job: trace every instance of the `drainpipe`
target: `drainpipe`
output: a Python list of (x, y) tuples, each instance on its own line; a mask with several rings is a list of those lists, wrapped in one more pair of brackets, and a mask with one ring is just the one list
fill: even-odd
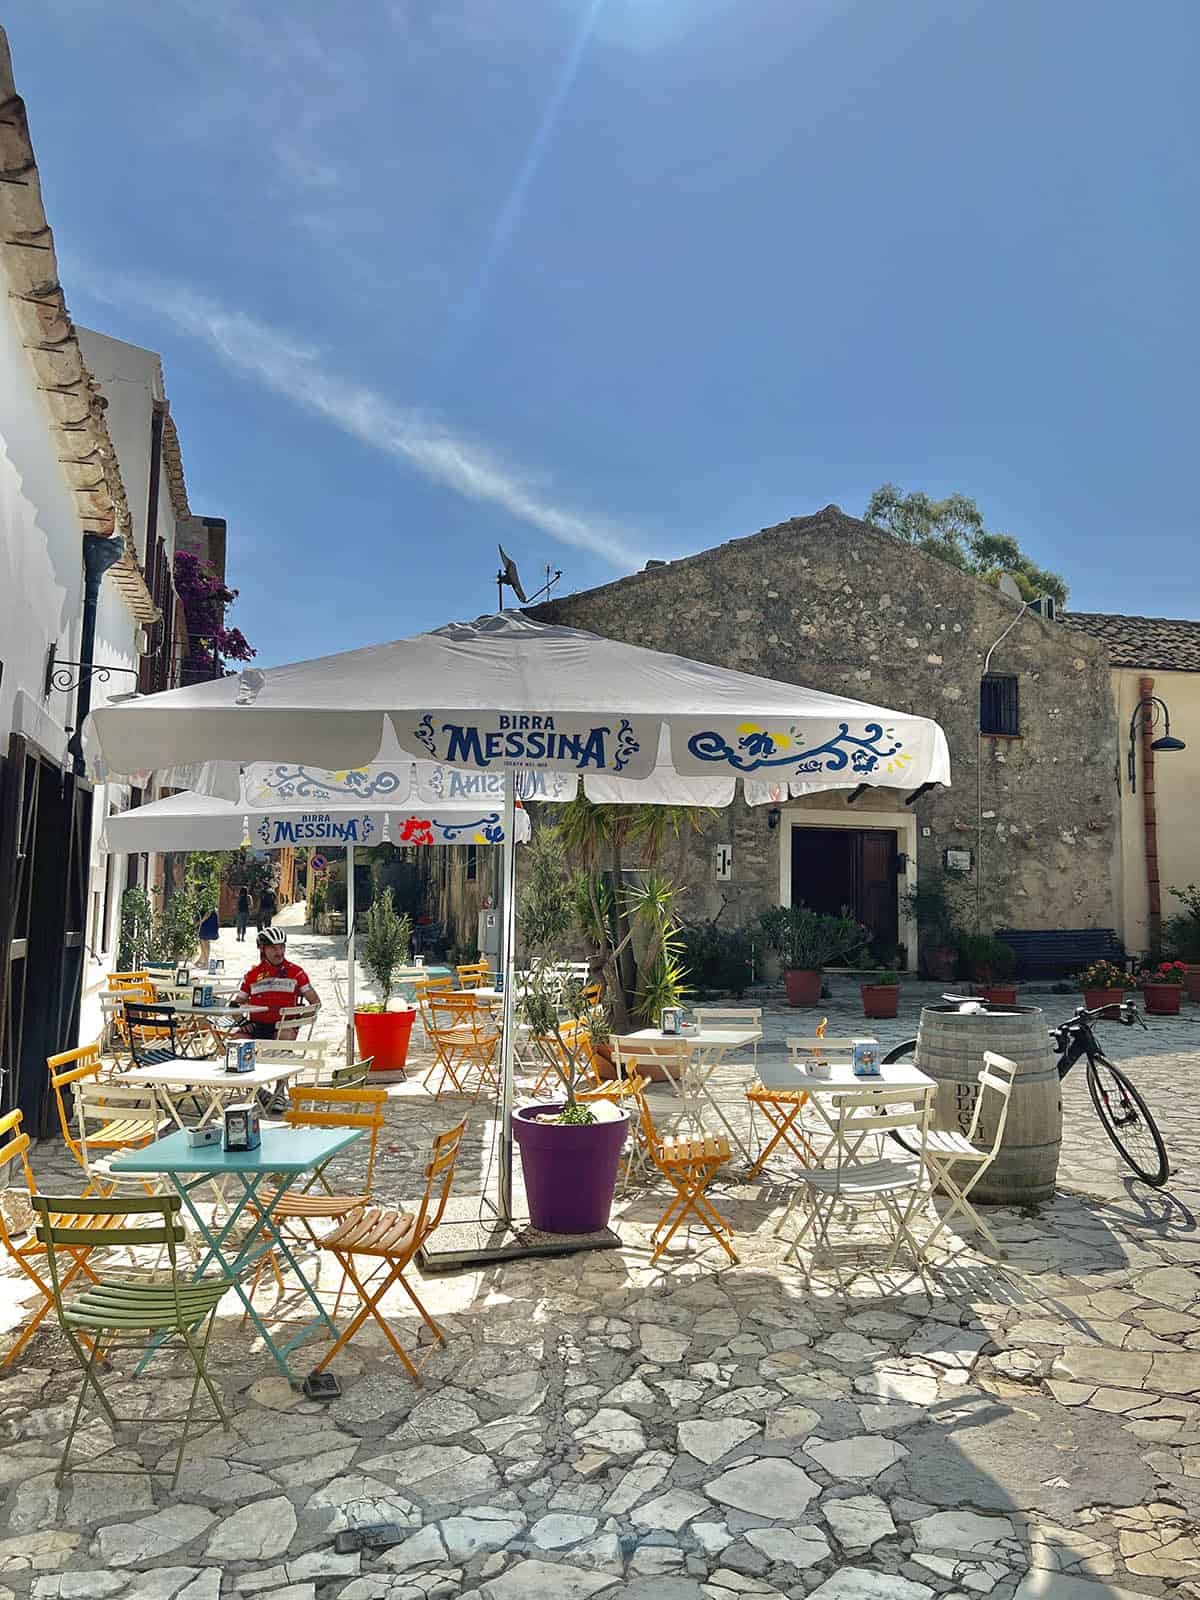
[(83, 725), (90, 711), (96, 625), (99, 592), (103, 576), (125, 553), (122, 537), (88, 533), (83, 536), (83, 554), (85, 578), (80, 660), (80, 678), (76, 696), (75, 725), (67, 748), (73, 759), (73, 772), (78, 778), (86, 775), (83, 747)]
[[(1157, 816), (1155, 782), (1155, 762), (1152, 708), (1147, 707), (1141, 715), (1141, 745), (1142, 767), (1141, 792), (1148, 901), (1147, 929), (1150, 952), (1157, 954), (1161, 945), (1162, 914), (1157, 837)], [(1139, 681), (1139, 701), (1151, 696), (1154, 690), (1154, 678), (1142, 677)]]
[(975, 867), (975, 933), (980, 935), (982, 921), (984, 837), (983, 818), (983, 780), (984, 736), (981, 725), (981, 707), (982, 683), (988, 674), (994, 652), (1008, 636), (1036, 602), (1025, 602), (1018, 613), (991, 645), (986, 653), (980, 677), (980, 689), (976, 705), (977, 738), (977, 809)]

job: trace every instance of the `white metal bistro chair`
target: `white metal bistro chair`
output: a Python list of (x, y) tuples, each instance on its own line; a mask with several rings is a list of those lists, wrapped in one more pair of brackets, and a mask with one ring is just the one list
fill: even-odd
[[(798, 1068), (806, 1068), (816, 1059), (848, 1061), (852, 1059), (855, 1041), (853, 1037), (789, 1036), (785, 1041), (792, 1065)], [(803, 1127), (807, 1142), (814, 1138), (827, 1137), (825, 1145), (816, 1150), (815, 1159), (820, 1166), (835, 1149), (837, 1134), (823, 1125), (823, 1118), (810, 1119), (812, 1125)], [(861, 1136), (850, 1156), (856, 1159), (862, 1141)], [(876, 1154), (883, 1154), (882, 1142), (878, 1142)], [(753, 1102), (751, 1102), (751, 1119), (753, 1124)]]
[(122, 1079), (89, 1079), (78, 1080), (74, 1085), (74, 1095), (80, 1160), (88, 1180), (88, 1192), (106, 1196), (130, 1186), (143, 1192), (152, 1192), (156, 1181), (114, 1174), (111, 1169), (111, 1159), (124, 1151), (143, 1146), (156, 1137), (160, 1127), (167, 1119), (154, 1088)]
[(679, 1109), (668, 1125), (673, 1135), (685, 1120), (700, 1130), (701, 1120), (695, 1087), (691, 1079), (695, 1047), (694, 1041), (686, 1039), (649, 1040), (628, 1036), (614, 1036), (610, 1044), (618, 1076), (628, 1079), (640, 1073), (654, 1081), (654, 1069), (658, 1068), (679, 1101)]
[[(797, 1189), (773, 1233), (782, 1233), (800, 1196), (808, 1197), (808, 1216), (797, 1232), (784, 1258), (788, 1262), (799, 1260), (801, 1245), (812, 1230), (817, 1234), (814, 1248), (832, 1253), (829, 1231), (836, 1209), (843, 1206), (854, 1212), (867, 1207), (888, 1220), (893, 1239), (884, 1268), (890, 1270), (902, 1244), (907, 1244), (917, 1267), (923, 1274), (925, 1246), (919, 1243), (909, 1227), (917, 1204), (927, 1192), (927, 1172), (924, 1158), (934, 1085), (923, 1088), (855, 1088), (837, 1092), (833, 1166), (801, 1169), (797, 1175)], [(916, 1157), (883, 1157), (859, 1162), (854, 1156), (868, 1137), (903, 1131), (921, 1153)], [(801, 1261), (806, 1285), (812, 1281), (809, 1266)]]
[(309, 1040), (321, 1009), (320, 1004), (283, 1008), (279, 1013), (277, 1025), (277, 1039), (284, 1042), (299, 1039)]
[[(995, 1160), (1001, 1146), (1010, 1106), (1016, 1063), (993, 1052), (984, 1051), (984, 1066), (977, 1078), (979, 1087), (968, 1131), (929, 1129), (925, 1146), (925, 1159), (933, 1186), (944, 1191), (951, 1203), (923, 1245), (926, 1253), (954, 1215), (962, 1213), (999, 1256), (1005, 1254), (993, 1233), (968, 1198)], [(991, 1123), (990, 1144), (976, 1143), (987, 1138), (980, 1128)], [(961, 1181), (964, 1171), (970, 1174), (965, 1183)], [(989, 1107), (985, 1122), (985, 1103)]]

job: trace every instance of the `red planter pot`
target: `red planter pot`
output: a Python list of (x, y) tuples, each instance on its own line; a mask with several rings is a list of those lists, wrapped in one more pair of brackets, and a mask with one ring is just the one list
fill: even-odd
[(821, 999), (822, 972), (797, 969), (786, 969), (783, 974), (787, 1001), (791, 1007), (816, 1007)]
[(607, 1227), (622, 1148), (628, 1129), (628, 1115), (622, 1108), (597, 1101), (592, 1108), (599, 1120), (591, 1125), (557, 1125), (552, 1118), (563, 1108), (561, 1102), (520, 1107), (512, 1115), (512, 1133), (521, 1157), (523, 1178), (533, 1227), (546, 1233), (577, 1234), (597, 1232)]
[(1126, 997), (1126, 992), (1122, 990), (1105, 989), (1097, 990), (1085, 990), (1083, 992), (1084, 1007), (1090, 1011), (1108, 1005), (1116, 1005), (1122, 1003)]
[(1176, 1015), (1180, 1013), (1184, 989), (1182, 985), (1172, 984), (1151, 984), (1144, 985), (1143, 992), (1146, 1013), (1156, 1015)]
[(976, 988), (977, 996), (992, 1004), (999, 1005), (1016, 1005), (1018, 1001), (1018, 988), (1014, 985), (984, 984)]
[(878, 1020), (895, 1018), (898, 1013), (899, 985), (874, 985), (864, 984), (860, 986), (865, 1018)]
[(354, 1016), (355, 1035), (360, 1056), (372, 1058), (371, 1074), (404, 1072), (411, 1034), (416, 1012), (412, 1009), (401, 1011), (365, 1012), (355, 1011)]

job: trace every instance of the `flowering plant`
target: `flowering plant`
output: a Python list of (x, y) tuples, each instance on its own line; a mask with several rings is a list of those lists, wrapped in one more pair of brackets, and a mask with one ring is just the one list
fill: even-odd
[(212, 568), (190, 552), (178, 551), (174, 560), (174, 583), (186, 617), (189, 645), (185, 669), (192, 677), (207, 677), (219, 673), (219, 663), (222, 658), (238, 661), (249, 661), (256, 653), (238, 628), (226, 628), (224, 624), (225, 608), (238, 598), (238, 590), (229, 587)]
[(1078, 982), (1083, 990), (1099, 990), (1103, 989), (1126, 990), (1132, 985), (1129, 974), (1122, 968), (1106, 960), (1101, 960), (1092, 964), (1079, 975)]
[(1187, 970), (1183, 962), (1167, 961), (1154, 966), (1143, 967), (1139, 973), (1139, 982), (1144, 985), (1148, 984), (1181, 986), (1186, 982)]

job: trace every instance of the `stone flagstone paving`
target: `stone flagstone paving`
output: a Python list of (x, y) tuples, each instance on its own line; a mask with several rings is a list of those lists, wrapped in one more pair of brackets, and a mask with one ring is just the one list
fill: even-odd
[[(1065, 1086), (1066, 1134), (1059, 1196), (1035, 1213), (992, 1212), (1008, 1260), (1000, 1266), (953, 1237), (924, 1285), (906, 1270), (885, 1276), (868, 1252), (858, 1275), (805, 1287), (770, 1231), (790, 1193), (788, 1161), (776, 1160), (754, 1184), (735, 1166), (713, 1192), (735, 1227), (741, 1264), (733, 1268), (697, 1233), (651, 1272), (646, 1238), (667, 1197), (634, 1190), (617, 1212), (622, 1251), (510, 1264), (423, 1282), (422, 1293), (450, 1336), (414, 1387), (379, 1338), (362, 1334), (335, 1365), (344, 1393), (329, 1406), (308, 1402), (266, 1365), (226, 1300), (210, 1362), (234, 1419), (191, 1444), (177, 1490), (128, 1470), (172, 1454), (162, 1416), (185, 1403), (184, 1368), (162, 1357), (138, 1380), (124, 1357), (106, 1381), (119, 1411), (144, 1420), (116, 1440), (100, 1422), (87, 1425), (78, 1448), (117, 1473), (52, 1482), (77, 1383), (65, 1342), (50, 1324), (0, 1377), (0, 1600), (217, 1600), (220, 1595), (278, 1600), (531, 1600), (606, 1595), (663, 1600), (875, 1599), (1124, 1600), (1137, 1594), (1200, 1597), (1200, 1243), (1197, 1228), (1196, 1030), (1189, 1020), (1151, 1023), (1151, 1034), (1104, 1028), (1109, 1053), (1128, 1064), (1164, 1124), (1177, 1172), (1161, 1194), (1126, 1181), (1074, 1074)], [(389, 1099), (378, 1192), (398, 1202), (412, 1198), (427, 1141), (458, 1112), (419, 1089), (420, 1070)], [(330, 981), (333, 943), (296, 932), (292, 949), (329, 999), (321, 1030), (335, 1038), (341, 1029)], [(478, 1194), (489, 1172), (488, 1114), (478, 1108), (464, 1149), (459, 1192)], [(392, 1522), (397, 1543), (368, 1553), (335, 1554), (337, 1530)], [(875, 1026), (886, 1045), (910, 1034), (928, 986), (906, 984), (900, 1021)], [(851, 986), (835, 980), (830, 1031), (865, 1031)], [(48, 1140), (34, 1152), (43, 1189), (73, 1180), (60, 1148)], [(721, 1071), (717, 1094), (745, 1128), (744, 1074)], [(0, 1276), (0, 1327), (19, 1326), (22, 1282)], [(779, 1049), (798, 1017), (773, 1008), (763, 1049)], [(1069, 1012), (1075, 996), (1030, 995), (1054, 1019)], [(396, 1300), (392, 1309), (415, 1344), (416, 1324)], [(223, 937), (227, 964), (244, 953)], [(336, 1273), (320, 1279), (332, 1305)]]

